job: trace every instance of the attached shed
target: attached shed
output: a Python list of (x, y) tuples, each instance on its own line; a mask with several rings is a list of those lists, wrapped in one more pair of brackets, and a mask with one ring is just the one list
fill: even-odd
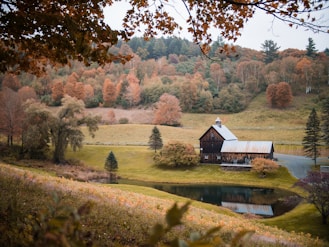
[(224, 141), (221, 150), (222, 159), (222, 163), (243, 164), (249, 164), (252, 159), (256, 158), (260, 158), (273, 159), (274, 147), (272, 141), (232, 141)]
[(200, 143), (200, 154), (201, 162), (204, 163), (221, 163), (221, 149), (224, 142), (225, 141), (236, 141), (237, 137), (225, 126), (221, 124), (221, 120), (217, 117), (215, 124), (210, 127), (199, 139)]

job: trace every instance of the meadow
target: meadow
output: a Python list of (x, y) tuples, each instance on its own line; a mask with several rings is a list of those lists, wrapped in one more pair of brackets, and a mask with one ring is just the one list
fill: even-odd
[[(78, 182), (72, 177), (68, 179), (58, 175), (56, 171), (40, 170), (41, 165), (33, 167), (27, 162), (14, 167), (0, 162), (0, 171), (1, 213), (6, 206), (6, 202), (11, 202), (18, 206), (22, 214), (30, 215), (38, 208), (48, 207), (52, 200), (51, 196), (54, 192), (58, 194), (64, 204), (76, 208), (88, 201), (92, 201), (94, 206), (90, 216), (82, 219), (85, 230), (90, 231), (101, 246), (114, 246), (118, 244), (126, 246), (138, 246), (143, 243), (152, 226), (158, 222), (163, 222), (165, 213), (174, 202), (185, 203), (187, 199), (145, 187), (121, 184), (101, 184), (90, 181)], [(282, 166), (278, 172), (263, 179), (248, 171), (237, 172), (224, 170), (214, 165), (202, 165), (192, 169), (172, 170), (155, 168), (152, 160), (154, 151), (148, 148), (147, 143), (154, 125), (136, 122), (131, 118), (128, 124), (100, 125), (95, 138), (90, 138), (84, 130), (86, 136), (83, 148), (76, 153), (68, 149), (67, 158), (74, 160), (80, 160), (83, 165), (77, 165), (77, 170), (86, 167), (103, 173), (105, 160), (110, 151), (114, 153), (118, 161), (119, 168), (116, 174), (120, 177), (135, 180), (172, 183), (208, 183), (253, 185), (263, 187), (280, 188), (292, 191), (302, 196), (307, 195), (300, 188), (292, 186), (297, 180)], [(181, 227), (174, 233), (186, 238), (191, 231), (204, 231), (215, 226), (221, 226), (221, 238), (230, 239), (237, 231), (245, 229), (256, 232), (246, 246), (329, 246), (329, 225), (321, 226), (321, 218), (314, 206), (304, 201), (293, 210), (281, 216), (270, 219), (262, 219), (236, 214), (224, 208), (204, 203), (193, 201), (184, 219), (184, 227)], [(292, 153), (301, 152), (301, 141), (303, 137), (305, 125), (310, 111), (314, 105), (314, 98), (304, 99), (296, 99), (292, 107), (285, 110), (270, 109), (264, 105), (265, 96), (259, 96), (246, 111), (236, 114), (183, 114), (181, 127), (158, 126), (164, 143), (174, 139), (193, 144), (198, 151), (198, 138), (214, 123), (215, 119), (219, 116), (227, 127), (241, 140), (270, 140), (274, 142), (276, 152), (284, 151)], [(73, 167), (67, 166), (66, 170), (76, 172)], [(57, 166), (58, 171), (65, 168)], [(134, 118), (138, 117), (135, 113)]]

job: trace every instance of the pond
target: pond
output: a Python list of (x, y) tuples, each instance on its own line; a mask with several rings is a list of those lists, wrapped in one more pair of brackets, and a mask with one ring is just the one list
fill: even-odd
[(124, 184), (138, 185), (143, 186), (150, 187), (173, 194), (191, 199), (225, 207), (230, 209), (238, 213), (242, 213), (258, 215), (265, 217), (272, 217), (281, 215), (293, 209), (300, 202), (301, 198), (295, 194), (286, 190), (265, 188), (226, 185), (204, 184), (171, 184), (149, 183), (144, 182), (119, 179), (118, 182)]

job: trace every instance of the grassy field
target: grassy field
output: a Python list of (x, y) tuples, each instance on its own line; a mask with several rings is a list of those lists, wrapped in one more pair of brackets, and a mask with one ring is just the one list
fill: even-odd
[[(315, 95), (308, 95), (295, 97), (292, 106), (287, 109), (282, 110), (269, 108), (266, 103), (265, 95), (258, 95), (252, 102), (246, 110), (240, 113), (234, 114), (194, 114), (184, 113), (181, 120), (182, 127), (158, 126), (164, 143), (173, 140), (181, 141), (192, 144), (197, 148), (199, 145), (199, 139), (204, 132), (214, 123), (216, 118), (220, 117), (223, 123), (236, 135), (239, 140), (248, 140), (273, 141), (276, 152), (300, 155), (303, 154), (302, 149), (302, 140), (305, 134), (305, 128), (308, 117), (312, 108), (315, 107), (320, 112), (319, 106), (314, 103), (317, 98)], [(150, 124), (135, 124), (131, 120), (131, 124), (115, 125), (102, 125), (96, 133), (96, 137), (93, 140), (85, 131), (85, 144), (110, 145), (147, 145), (148, 140), (154, 126)], [(328, 150), (323, 149), (322, 156), (329, 156)]]

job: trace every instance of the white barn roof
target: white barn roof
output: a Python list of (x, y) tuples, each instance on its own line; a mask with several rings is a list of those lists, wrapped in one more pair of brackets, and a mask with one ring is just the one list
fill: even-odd
[(221, 202), (222, 206), (230, 209), (235, 212), (240, 213), (250, 213), (259, 215), (272, 216), (274, 215), (271, 205), (259, 205), (253, 204), (239, 203), (225, 202)]
[(224, 141), (223, 144), (221, 151), (223, 153), (271, 153), (273, 148), (273, 143), (270, 141)]
[(220, 126), (216, 124), (211, 126), (224, 138), (224, 140), (230, 141), (239, 139), (224, 125), (220, 125)]

